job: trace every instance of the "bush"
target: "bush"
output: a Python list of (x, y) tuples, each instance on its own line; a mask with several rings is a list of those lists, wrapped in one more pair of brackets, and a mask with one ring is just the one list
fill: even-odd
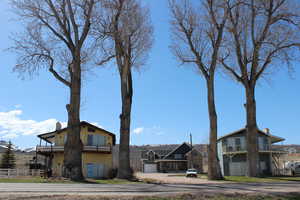
[(108, 174), (108, 178), (113, 179), (117, 177), (118, 172), (118, 168), (114, 168), (110, 169)]

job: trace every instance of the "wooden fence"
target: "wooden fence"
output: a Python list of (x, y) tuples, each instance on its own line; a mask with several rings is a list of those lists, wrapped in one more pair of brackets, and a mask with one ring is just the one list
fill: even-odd
[(36, 169), (0, 169), (0, 177), (3, 178), (9, 178), (18, 177), (35, 176), (42, 176), (44, 172), (44, 170)]
[(273, 169), (273, 176), (291, 176), (292, 174), (291, 170), (289, 169)]

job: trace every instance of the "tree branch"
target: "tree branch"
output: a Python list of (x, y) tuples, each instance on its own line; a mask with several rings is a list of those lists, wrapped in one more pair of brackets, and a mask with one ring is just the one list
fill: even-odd
[(115, 55), (110, 55), (112, 56), (109, 56), (106, 58), (96, 63), (96, 64), (100, 66), (105, 64), (111, 60), (112, 59), (116, 57)]

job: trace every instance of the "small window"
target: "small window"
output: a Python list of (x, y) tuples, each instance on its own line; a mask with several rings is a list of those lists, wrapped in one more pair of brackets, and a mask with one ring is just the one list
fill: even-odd
[(95, 129), (88, 127), (88, 132), (95, 132)]
[(174, 154), (174, 158), (177, 159), (182, 159), (182, 154)]
[(68, 137), (67, 132), (64, 136), (64, 144), (66, 144), (67, 140), (67, 135)]
[(241, 139), (239, 138), (235, 138), (235, 144), (236, 146), (240, 146), (241, 144)]
[(227, 146), (227, 138), (224, 139), (222, 144), (224, 145), (222, 146)]

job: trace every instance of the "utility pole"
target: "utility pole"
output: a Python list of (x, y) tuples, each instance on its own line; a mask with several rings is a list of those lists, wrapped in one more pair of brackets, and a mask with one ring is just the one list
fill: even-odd
[(192, 153), (193, 149), (192, 139), (192, 135), (190, 132), (190, 139), (191, 153), (191, 157), (190, 155), (191, 161), (191, 168), (194, 168), (193, 161), (193, 151)]

